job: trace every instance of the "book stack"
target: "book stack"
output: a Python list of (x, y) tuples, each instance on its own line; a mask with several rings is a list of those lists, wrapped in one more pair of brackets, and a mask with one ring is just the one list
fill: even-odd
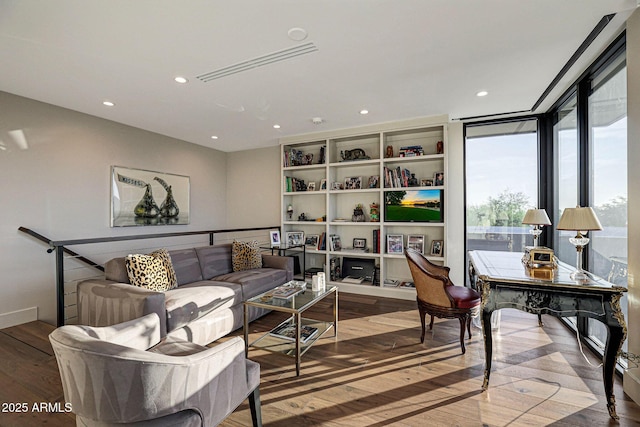
[(384, 170), (385, 188), (395, 188), (408, 187), (409, 185), (408, 181), (411, 176), (409, 169), (403, 168), (399, 167), (393, 168), (389, 168), (385, 167)]
[(325, 250), (326, 248), (326, 233), (324, 232), (322, 232), (318, 240), (318, 244), (317, 249), (320, 250)]
[[(291, 341), (295, 341), (296, 335), (296, 324), (291, 322), (289, 318), (287, 320), (279, 325), (270, 332), (270, 335), (273, 336)], [(300, 339), (302, 343), (306, 343), (310, 339), (317, 334), (318, 329), (314, 327), (306, 325), (301, 325), (300, 335), (301, 333)]]
[(375, 229), (374, 231), (373, 229), (373, 245), (372, 249), (373, 253), (380, 253), (380, 231), (379, 229)]
[(399, 157), (411, 157), (420, 156), (424, 155), (423, 147), (419, 145), (414, 145), (416, 146), (409, 146), (401, 147), (399, 153)]

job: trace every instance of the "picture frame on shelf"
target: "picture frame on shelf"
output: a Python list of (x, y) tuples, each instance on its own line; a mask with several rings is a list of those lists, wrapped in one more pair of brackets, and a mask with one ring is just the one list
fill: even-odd
[(407, 248), (416, 250), (422, 254), (424, 254), (424, 251), (425, 235), (420, 235), (410, 234), (412, 235), (408, 235), (407, 242)]
[(343, 188), (343, 184), (340, 182), (332, 182), (331, 189), (332, 190), (342, 190)]
[(433, 179), (421, 179), (421, 181), (420, 185), (424, 187), (427, 186), (433, 186)]
[(319, 238), (320, 236), (316, 234), (310, 234), (305, 236), (305, 246), (309, 247), (314, 248), (314, 249), (318, 247)]
[(341, 251), (342, 247), (340, 235), (334, 234), (329, 236), (330, 246), (330, 251)]
[(281, 243), (280, 237), (280, 233), (279, 229), (274, 231), (270, 231), (270, 246), (273, 247), (279, 247)]
[(434, 173), (433, 184), (435, 186), (443, 186), (444, 184), (444, 173), (443, 171), (439, 171)]
[(307, 191), (315, 191), (316, 189), (316, 182), (314, 181), (307, 183)]
[(356, 249), (365, 249), (366, 247), (366, 238), (354, 238), (353, 241), (353, 248)]
[(403, 239), (403, 234), (388, 234), (387, 237), (387, 254), (403, 254), (404, 250)]
[(362, 189), (362, 178), (361, 176), (359, 177), (349, 177), (345, 178), (344, 189), (349, 190), (358, 189)]
[(375, 176), (370, 176), (368, 182), (368, 188), (379, 188), (379, 175), (373, 175)]
[(286, 242), (287, 246), (295, 246), (304, 244), (304, 232), (302, 231), (291, 231), (286, 233)]
[(442, 240), (434, 240), (431, 242), (431, 246), (430, 255), (435, 256), (442, 256), (443, 252), (444, 241)]
[(326, 179), (322, 178), (324, 179), (321, 179), (320, 184), (320, 190), (326, 190), (327, 188), (327, 184)]

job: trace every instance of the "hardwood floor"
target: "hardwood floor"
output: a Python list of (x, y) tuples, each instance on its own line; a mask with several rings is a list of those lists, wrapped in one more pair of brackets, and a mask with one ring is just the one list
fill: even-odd
[[(575, 336), (553, 317), (544, 316), (545, 328), (539, 328), (535, 316), (512, 310), (503, 310), (499, 330), (494, 333), (494, 359), (489, 390), (481, 392), (484, 358), (481, 330), (473, 328), (473, 339), (467, 342), (467, 353), (461, 356), (458, 338), (458, 320), (436, 320), (433, 333), (427, 332), (424, 345), (419, 343), (420, 326), (415, 302), (340, 294), (338, 340), (323, 337), (303, 357), (300, 377), (296, 377), (293, 359), (255, 349), (250, 350), (249, 357), (261, 364), (261, 394), (263, 422), (265, 426), (534, 426), (575, 426), (640, 425), (640, 407), (625, 396), (618, 377), (614, 386), (620, 423), (611, 421), (607, 412), (600, 367), (590, 366), (580, 353)], [(26, 402), (30, 409), (24, 414), (0, 412), (0, 426), (74, 425), (73, 414), (32, 412), (33, 403), (64, 401), (56, 364), (46, 336), (54, 328), (39, 321), (0, 330), (0, 398), (1, 403)], [(251, 338), (255, 339), (285, 318), (280, 313), (272, 313), (251, 324)], [(221, 425), (230, 427), (251, 425), (248, 404), (244, 403)], [(330, 304), (319, 303), (314, 309), (314, 315), (330, 317)], [(596, 366), (599, 362), (588, 352), (589, 361)]]

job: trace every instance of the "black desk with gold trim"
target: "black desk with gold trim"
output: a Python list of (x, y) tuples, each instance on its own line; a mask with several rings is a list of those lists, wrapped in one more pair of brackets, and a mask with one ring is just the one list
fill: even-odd
[(595, 319), (606, 325), (608, 332), (603, 364), (603, 382), (609, 413), (612, 418), (617, 419), (613, 389), (613, 377), (618, 356), (627, 333), (626, 323), (620, 305), (620, 300), (626, 288), (615, 286), (603, 279), (594, 276), (591, 280), (577, 282), (570, 278), (570, 273), (576, 269), (566, 264), (560, 262), (551, 280), (532, 277), (521, 263), (522, 253), (512, 252), (469, 251), (469, 274), (472, 286), (482, 294), (482, 323), (485, 346), (485, 366), (483, 390), (488, 388), (492, 357), (492, 345), (491, 316), (494, 311), (504, 308), (513, 308), (535, 314), (548, 314), (558, 317), (582, 316)]

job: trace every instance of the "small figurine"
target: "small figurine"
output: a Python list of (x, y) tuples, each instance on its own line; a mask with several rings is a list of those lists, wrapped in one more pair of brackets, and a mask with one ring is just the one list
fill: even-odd
[(390, 158), (394, 157), (394, 151), (393, 146), (389, 145), (386, 148), (386, 158)]
[(293, 212), (294, 212), (293, 208), (291, 204), (290, 203), (287, 207), (287, 209), (288, 219), (291, 220), (292, 218)]
[(443, 141), (438, 141), (436, 145), (436, 153), (439, 154), (443, 154)]
[(416, 178), (414, 173), (411, 173), (411, 176), (408, 180), (408, 186), (411, 187), (415, 187), (419, 186), (419, 184), (417, 178)]
[(357, 204), (352, 217), (352, 221), (355, 222), (364, 222), (365, 220), (365, 215), (363, 209), (363, 205), (361, 204)]
[(306, 221), (307, 219), (306, 215), (305, 213), (301, 213), (298, 218), (298, 221)]
[(379, 205), (375, 202), (370, 204), (370, 212), (371, 222), (379, 222)]

